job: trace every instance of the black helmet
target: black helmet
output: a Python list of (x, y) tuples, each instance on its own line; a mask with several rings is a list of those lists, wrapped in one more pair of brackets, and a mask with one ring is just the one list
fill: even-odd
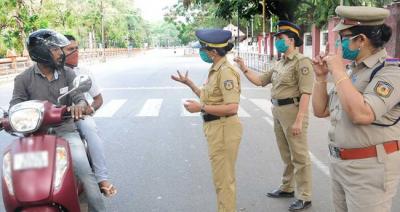
[(54, 61), (52, 56), (51, 49), (57, 48), (61, 49), (71, 43), (66, 37), (59, 33), (55, 31), (48, 29), (40, 29), (30, 34), (27, 40), (27, 46), (29, 54), (31, 59), (36, 62), (45, 64), (50, 66), (54, 68), (59, 68), (64, 66), (65, 60), (65, 55), (63, 51), (62, 62)]

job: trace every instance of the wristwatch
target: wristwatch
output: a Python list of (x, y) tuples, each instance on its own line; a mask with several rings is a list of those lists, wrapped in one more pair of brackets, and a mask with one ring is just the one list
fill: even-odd
[(203, 104), (202, 103), (200, 112), (202, 113), (206, 113), (205, 108), (205, 104)]

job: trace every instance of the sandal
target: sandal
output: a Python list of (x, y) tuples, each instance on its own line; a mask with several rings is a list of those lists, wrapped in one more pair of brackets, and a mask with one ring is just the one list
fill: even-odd
[(111, 197), (117, 194), (117, 190), (111, 183), (110, 185), (106, 187), (104, 186), (105, 187), (100, 187), (101, 193), (104, 193), (102, 194), (106, 197)]

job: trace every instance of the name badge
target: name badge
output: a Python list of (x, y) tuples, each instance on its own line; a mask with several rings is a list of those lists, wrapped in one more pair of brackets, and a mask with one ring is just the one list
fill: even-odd
[(60, 89), (60, 95), (62, 95), (68, 92), (68, 87), (64, 87)]

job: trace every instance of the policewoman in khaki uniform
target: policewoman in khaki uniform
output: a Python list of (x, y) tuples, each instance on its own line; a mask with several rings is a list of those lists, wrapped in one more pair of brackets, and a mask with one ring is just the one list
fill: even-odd
[(280, 21), (278, 24), (279, 30), (275, 35), (277, 39), (275, 45), (278, 52), (283, 53), (283, 57), (269, 70), (262, 75), (258, 75), (245, 66), (243, 60), (239, 57), (235, 59), (245, 76), (254, 84), (258, 86), (265, 86), (272, 83), (271, 96), (271, 101), (273, 105), (272, 111), (274, 118), (274, 128), (277, 142), (282, 159), (284, 163), (284, 168), (282, 182), (279, 188), (267, 194), (267, 196), (275, 198), (290, 197), (296, 196), (296, 200), (289, 206), (289, 211), (301, 210), (311, 206), (312, 190), (311, 165), (308, 150), (307, 138), (308, 118), (308, 111), (309, 101), (314, 81), (311, 60), (300, 53), (297, 48), (303, 44), (300, 38), (300, 31), (299, 27), (292, 23), (287, 21)]
[[(343, 18), (335, 29), (340, 35), (337, 44), (337, 50), (313, 59), (316, 78), (314, 89), (313, 105), (315, 116), (324, 117), (330, 116), (331, 124), (329, 131), (329, 146), (331, 166), (332, 189), (335, 212), (390, 212), (392, 200), (397, 191), (400, 175), (400, 154), (399, 150), (400, 128), (399, 120), (400, 114), (400, 69), (398, 65), (398, 61), (388, 58), (384, 45), (391, 38), (391, 28), (384, 23), (385, 18), (389, 16), (389, 11), (381, 8), (340, 6), (336, 8), (336, 13)], [(335, 85), (331, 91), (327, 92), (326, 80), (328, 72), (332, 75)], [(352, 62), (347, 72), (344, 63), (344, 58)]]
[(199, 40), (199, 45), (200, 49), (199, 53), (203, 62), (213, 63), (209, 71), (207, 81), (201, 89), (196, 86), (188, 77), (187, 71), (184, 76), (178, 72), (178, 76), (172, 76), (172, 79), (185, 84), (190, 87), (195, 94), (200, 98), (200, 103), (195, 101), (188, 100), (184, 105), (187, 110), (192, 113), (201, 112), (204, 122), (204, 132), (208, 142), (208, 146), (209, 158), (211, 162), (213, 178), (217, 196), (218, 212), (232, 212), (236, 211), (236, 194), (235, 167), (239, 146), (242, 136), (242, 126), (237, 115), (240, 97), (240, 76), (234, 69), (228, 61), (225, 55), (233, 48), (233, 44), (228, 42), (232, 35), (230, 31), (215, 29), (196, 30), (196, 35)]

